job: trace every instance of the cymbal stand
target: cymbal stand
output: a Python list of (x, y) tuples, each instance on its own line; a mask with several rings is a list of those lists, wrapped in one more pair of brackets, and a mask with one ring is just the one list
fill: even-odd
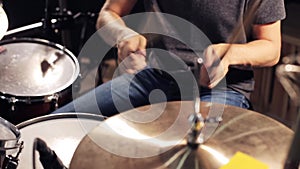
[(287, 56), (282, 59), (284, 64), (281, 65), (277, 67), (276, 72), (280, 82), (289, 95), (292, 100), (297, 107), (297, 114), (298, 112), (296, 124), (294, 128), (295, 133), (292, 141), (290, 147), (284, 167), (284, 169), (297, 169), (299, 168), (300, 158), (299, 153), (300, 155), (300, 103), (299, 99), (300, 83), (298, 77), (300, 77), (295, 75), (299, 74), (300, 76), (300, 58), (297, 53)]
[(50, 9), (49, 0), (45, 0), (45, 5), (44, 14), (43, 25), (43, 29), (44, 29), (46, 34), (50, 33), (51, 29), (51, 23), (50, 12), (49, 14)]
[(289, 56), (287, 56), (282, 59), (283, 63), (283, 64), (278, 66), (276, 69), (276, 74), (280, 82), (290, 97), (291, 99), (297, 107), (297, 114), (298, 112), (296, 124), (294, 127), (295, 134), (293, 139), (284, 165), (284, 169), (297, 169), (299, 168), (300, 158), (299, 153), (300, 155), (300, 102), (299, 98), (300, 90), (300, 82), (298, 78), (299, 78), (300, 72), (300, 57), (297, 51), (296, 53)]
[(288, 155), (284, 166), (284, 169), (297, 169), (299, 168), (300, 156), (299, 157), (300, 151), (300, 117), (300, 109), (298, 105), (298, 113), (296, 127), (294, 137), (292, 141)]
[[(61, 0), (57, 1), (59, 2), (59, 13), (61, 16), (65, 16), (65, 17), (60, 18), (62, 22), (67, 21), (68, 21), (68, 17), (69, 19), (71, 15), (72, 17), (72, 12), (67, 9), (67, 1), (65, 0)], [(72, 48), (71, 39), (70, 31), (69, 31), (62, 29), (61, 30), (61, 36), (62, 44), (68, 48), (70, 49)]]
[[(160, 169), (167, 168), (170, 166), (175, 163), (179, 160), (176, 166), (176, 169), (181, 169), (188, 158), (195, 151), (197, 151), (199, 145), (203, 144), (204, 143), (204, 139), (203, 135), (201, 131), (204, 127), (206, 123), (218, 123), (222, 121), (222, 117), (212, 117), (204, 119), (200, 113), (194, 113), (189, 117), (189, 121), (192, 125), (189, 133), (186, 139), (187, 141), (187, 146), (184, 147), (176, 153), (167, 161), (161, 166), (156, 169)], [(194, 157), (194, 168), (196, 169), (200, 169), (199, 166), (199, 162), (197, 157)], [(194, 104), (197, 105), (198, 103)], [(200, 103), (200, 98), (199, 101)]]
[[(59, 38), (63, 46), (64, 46), (69, 49), (73, 49), (73, 48), (70, 31), (72, 28), (73, 30), (77, 23), (78, 24), (82, 24), (81, 33), (80, 31), (79, 48), (79, 52), (83, 44), (86, 37), (86, 32), (88, 24), (90, 20), (94, 19), (98, 16), (95, 13), (89, 12), (84, 13), (80, 12), (73, 14), (71, 10), (68, 9), (66, 0), (58, 0), (59, 7), (55, 9), (55, 12), (51, 12), (50, 5), (51, 1), (47, 0), (45, 0), (45, 12), (44, 17), (42, 20), (44, 32), (44, 36), (52, 40), (51, 37), (52, 38), (59, 33), (61, 34), (60, 38)], [(55, 22), (52, 21), (55, 20)]]

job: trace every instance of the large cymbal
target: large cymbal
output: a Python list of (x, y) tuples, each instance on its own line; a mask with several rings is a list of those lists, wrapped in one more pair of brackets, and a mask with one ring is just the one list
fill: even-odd
[[(83, 138), (73, 156), (70, 167), (72, 169), (94, 169), (99, 168), (112, 169), (127, 168), (125, 169), (148, 168), (175, 168), (179, 165), (181, 165), (180, 160), (185, 161), (181, 167), (189, 169), (194, 168), (217, 169), (228, 162), (231, 157), (238, 151), (245, 153), (268, 165), (272, 169), (282, 168), (284, 163), (293, 133), (290, 129), (270, 118), (255, 112), (230, 106), (224, 106), (219, 104), (201, 103), (201, 114), (205, 115), (219, 114), (223, 112), (223, 120), (214, 131), (216, 125), (207, 125), (203, 130), (205, 135), (210, 136), (204, 143), (194, 150), (190, 149), (186, 144), (184, 139), (190, 127), (190, 125), (187, 119), (193, 111), (193, 102), (189, 101), (173, 102), (157, 104), (151, 106), (146, 106), (128, 111), (110, 118), (98, 126)], [(210, 132), (215, 132), (211, 136)]]

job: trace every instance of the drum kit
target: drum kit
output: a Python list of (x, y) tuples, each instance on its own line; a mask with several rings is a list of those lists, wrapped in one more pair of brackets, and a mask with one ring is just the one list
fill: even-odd
[[(214, 103), (201, 102), (201, 115), (189, 122), (190, 117), (194, 117), (193, 112), (194, 101), (174, 101), (176, 102), (160, 103), (140, 107), (106, 119), (97, 115), (81, 113), (71, 113), (43, 116), (26, 121), (15, 126), (4, 120), (1, 121), (1, 133), (2, 152), (6, 155), (3, 166), (7, 166), (7, 160), (14, 164), (19, 163), (18, 168), (49, 168), (49, 166), (59, 166), (54, 168), (68, 167), (72, 169), (81, 168), (91, 169), (96, 168), (172, 168), (218, 169), (227, 164), (237, 152), (242, 152), (266, 164), (272, 169), (282, 169), (284, 164), (290, 143), (293, 137), (293, 131), (282, 124), (270, 118), (256, 112), (235, 107)], [(206, 118), (211, 111), (224, 111), (223, 116)], [(158, 118), (145, 122), (141, 113), (148, 113)], [(40, 153), (40, 164), (36, 159), (34, 149)], [(192, 138), (204, 135), (199, 142)], [(217, 124), (217, 127), (211, 136), (209, 134)], [(45, 151), (37, 147), (47, 147)]]
[[(64, 113), (49, 115), (49, 112), (70, 101), (70, 87), (79, 75), (79, 64), (75, 56), (66, 48), (58, 44), (43, 39), (21, 38), (0, 41), (0, 108), (0, 169), (22, 169), (35, 168), (54, 169), (58, 168), (85, 169), (104, 168), (108, 169), (127, 168), (153, 168), (162, 169), (166, 168), (187, 169), (219, 169), (231, 162), (231, 158), (238, 152), (246, 154), (265, 164), (271, 169), (283, 169), (286, 160), (294, 132), (282, 124), (257, 112), (220, 104), (200, 102), (196, 105), (194, 101), (177, 101), (143, 106), (106, 119), (107, 117), (79, 112), (73, 113)], [(5, 13), (0, 6), (0, 38), (5, 35), (7, 27), (1, 25), (7, 21)], [(223, 115), (211, 117), (208, 114), (221, 114), (212, 112), (223, 112)], [(142, 118), (149, 118), (148, 114), (156, 118), (151, 120)], [(201, 113), (195, 113), (199, 109)]]
[[(93, 128), (105, 118), (103, 116), (81, 113), (62, 113), (54, 115), (49, 115), (49, 113), (72, 100), (72, 90), (71, 86), (78, 77), (80, 72), (79, 63), (75, 55), (64, 46), (58, 44), (48, 40), (35, 38), (14, 38), (2, 40), (2, 37), (8, 37), (17, 33), (43, 26), (42, 29), (48, 30), (50, 25), (45, 26), (49, 18), (45, 18), (43, 22), (7, 31), (8, 27), (8, 21), (7, 16), (2, 7), (2, 2), (0, 1), (0, 61), (0, 119), (0, 169), (6, 169), (21, 168), (25, 169), (32, 168), (56, 168), (59, 166), (69, 166), (70, 161), (76, 147), (81, 139), (85, 136), (87, 132)], [(36, 154), (39, 151), (41, 163), (34, 163)], [(59, 17), (66, 17), (65, 15)], [(64, 149), (66, 151), (59, 151)]]
[[(0, 107), (1, 105), (0, 115), (12, 123), (17, 124), (35, 117), (48, 114), (56, 109), (72, 100), (72, 92), (71, 85), (78, 79), (80, 70), (79, 63), (76, 56), (69, 50), (64, 45), (60, 45), (50, 40), (28, 37), (14, 37), (14, 35), (24, 31), (34, 29), (38, 27), (42, 27), (42, 37), (46, 34), (53, 35), (54, 29), (59, 29), (53, 23), (60, 24), (61, 33), (65, 30), (61, 23), (63, 22), (69, 22), (71, 15), (67, 9), (62, 7), (66, 4), (61, 3), (62, 9), (58, 12), (50, 14), (49, 3), (47, 0), (45, 8), (45, 16), (40, 23), (30, 25), (6, 31), (8, 23), (6, 13), (1, 6), (0, 17), (1, 27), (0, 37), (4, 36), (5, 40), (0, 40), (0, 56), (1, 60), (0, 71)], [(55, 19), (52, 19), (52, 15), (55, 15)]]

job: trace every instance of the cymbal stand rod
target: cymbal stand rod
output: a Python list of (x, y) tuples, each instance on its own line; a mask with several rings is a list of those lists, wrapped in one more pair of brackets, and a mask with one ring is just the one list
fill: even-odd
[(43, 21), (43, 27), (45, 31), (45, 34), (49, 34), (51, 30), (51, 26), (50, 11), (50, 5), (49, 0), (45, 0), (44, 16), (45, 17)]
[[(68, 47), (66, 48), (72, 49), (72, 44), (70, 43), (71, 41), (71, 32), (68, 30), (64, 30), (66, 29), (61, 28), (60, 33), (61, 31), (61, 39), (63, 46)], [(67, 0), (58, 0), (59, 6), (59, 11), (60, 15), (68, 14), (67, 15), (71, 12), (69, 11), (68, 10)], [(67, 20), (67, 18), (62, 17), (64, 18), (60, 18), (60, 22), (61, 21), (63, 22)]]
[[(194, 113), (189, 117), (189, 121), (193, 124), (192, 125), (189, 135), (188, 133), (187, 141), (188, 145), (191, 149), (197, 149), (198, 146), (204, 142), (204, 136), (201, 132), (204, 127), (206, 123), (219, 123), (223, 120), (222, 117), (212, 117), (206, 118), (204, 119), (200, 113)], [(195, 105), (197, 105), (197, 99)]]
[(194, 112), (195, 114), (199, 114), (200, 112), (200, 89), (198, 85), (198, 83), (200, 79), (200, 73), (203, 62), (203, 60), (200, 56), (199, 58), (196, 58), (195, 64), (196, 64), (195, 68), (193, 74), (194, 72), (194, 76), (196, 81), (193, 86), (194, 108)]
[(189, 134), (187, 139), (188, 145), (193, 147), (198, 145), (197, 140), (198, 136), (199, 138), (200, 132), (201, 130), (204, 125), (204, 120), (200, 112), (200, 89), (198, 86), (198, 81), (200, 80), (199, 75), (200, 77), (200, 71), (203, 63), (203, 59), (199, 57), (200, 58), (195, 58), (196, 60), (194, 61), (196, 65), (193, 72), (196, 81), (193, 86), (193, 94), (194, 108), (194, 112), (189, 118), (189, 120), (192, 125), (191, 130)]
[[(201, 114), (195, 112), (189, 117), (189, 121), (190, 121), (192, 125), (189, 135), (188, 133), (187, 142), (189, 147), (193, 149), (195, 149), (197, 148), (199, 144), (203, 143), (201, 139), (202, 138), (201, 131), (204, 126), (204, 121), (205, 121)], [(201, 103), (196, 103), (199, 101), (197, 101), (198, 99), (195, 100), (195, 105), (199, 104)]]

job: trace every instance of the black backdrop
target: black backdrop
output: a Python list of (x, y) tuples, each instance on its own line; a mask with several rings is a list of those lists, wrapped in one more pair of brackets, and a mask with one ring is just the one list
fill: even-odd
[[(55, 25), (57, 26), (66, 32), (71, 35), (68, 39), (68, 41), (65, 45), (62, 41), (62, 36), (61, 31), (54, 33), (54, 29), (51, 29), (50, 33), (45, 31), (44, 27), (33, 28), (35, 29), (29, 29), (25, 31), (15, 33), (4, 37), (4, 39), (8, 39), (24, 37), (31, 38), (39, 38), (49, 40), (49, 41), (64, 45), (76, 55), (78, 54), (82, 45), (89, 37), (91, 35), (96, 31), (95, 26), (97, 15), (99, 11), (103, 5), (105, 0), (63, 0), (67, 5), (67, 9), (72, 12), (72, 16), (73, 15), (81, 13), (83, 16), (88, 13), (94, 13), (95, 17), (80, 17), (75, 20), (69, 19), (72, 24), (66, 22), (62, 22), (63, 24), (67, 24), (62, 27), (61, 28), (59, 24)], [(30, 25), (36, 23), (41, 22), (45, 17), (45, 8), (46, 0), (3, 0), (3, 7), (7, 15), (9, 22), (9, 30), (14, 30), (14, 29)], [(48, 0), (48, 5), (49, 13), (53, 15), (56, 11), (56, 8), (59, 7), (59, 0)], [(83, 30), (83, 26), (85, 26), (84, 36), (80, 35)], [(49, 17), (54, 19), (54, 16)]]
[[(4, 37), (4, 39), (9, 39), (21, 37), (40, 38), (64, 45), (76, 55), (78, 54), (82, 45), (92, 34), (96, 32), (95, 26), (98, 13), (105, 2), (105, 0), (60, 0), (67, 4), (67, 9), (72, 12), (73, 15), (80, 14), (84, 15), (90, 13), (95, 14), (95, 17), (80, 17), (71, 24), (66, 24), (71, 26), (64, 27), (62, 30), (69, 31), (71, 35), (70, 40), (70, 44), (65, 45), (62, 41), (62, 34), (58, 33), (53, 34), (45, 33), (45, 29), (42, 27), (37, 28), (12, 34)], [(14, 29), (29, 25), (40, 22), (45, 18), (45, 8), (46, 0), (3, 0), (3, 7), (8, 17), (9, 21), (9, 30), (14, 30)], [(59, 0), (48, 0), (48, 8), (50, 13), (55, 13), (55, 9), (59, 6)], [(144, 10), (143, 0), (138, 0), (138, 2), (133, 9), (132, 13), (143, 12)], [(85, 33), (83, 38), (82, 33), (84, 24), (85, 26)]]
[[(4, 9), (8, 15), (9, 23), (9, 29), (15, 28), (40, 21), (44, 16), (44, 12), (45, 4), (46, 0), (5, 0), (3, 1)], [(89, 1), (81, 0), (65, 0), (67, 4), (68, 9), (72, 11), (74, 14), (78, 12), (91, 12), (98, 13), (98, 12), (102, 6), (105, 0), (87, 0)], [(52, 12), (54, 12), (56, 7), (58, 7), (58, 0), (49, 0), (49, 8), (50, 8)]]

